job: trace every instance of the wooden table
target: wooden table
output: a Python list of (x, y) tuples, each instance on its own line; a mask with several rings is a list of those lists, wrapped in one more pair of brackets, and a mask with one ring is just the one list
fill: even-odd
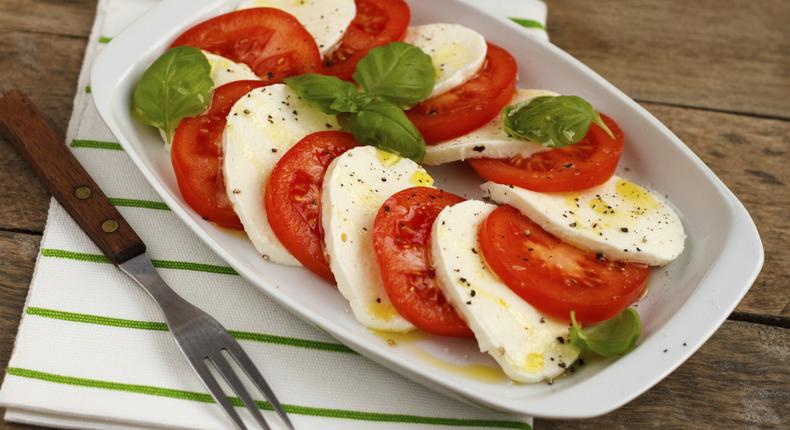
[[(785, 0), (645, 0), (624, 2), (613, 0), (558, 0), (550, 2), (549, 28), (552, 41), (592, 67), (662, 120), (719, 175), (748, 208), (758, 227), (765, 246), (765, 267), (753, 287), (719, 331), (686, 363), (650, 391), (613, 413), (586, 421), (564, 422), (537, 420), (537, 429), (560, 428), (790, 428), (790, 233), (790, 3)], [(82, 59), (94, 15), (96, 0), (4, 0), (0, 1), (0, 92), (16, 87), (24, 91), (50, 116), (58, 130), (65, 133)], [(8, 143), (0, 140), (0, 364), (7, 365), (46, 219), (49, 196)], [(3, 428), (20, 429), (33, 427), (7, 424)]]

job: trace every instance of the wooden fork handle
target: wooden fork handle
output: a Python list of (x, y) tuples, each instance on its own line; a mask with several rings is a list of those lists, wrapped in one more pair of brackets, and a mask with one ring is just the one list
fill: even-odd
[(39, 179), (107, 257), (117, 265), (145, 252), (145, 245), (80, 164), (65, 144), (63, 139), (52, 130), (47, 120), (25, 94), (15, 90), (11, 90), (0, 97), (0, 133), (14, 146), (36, 173)]

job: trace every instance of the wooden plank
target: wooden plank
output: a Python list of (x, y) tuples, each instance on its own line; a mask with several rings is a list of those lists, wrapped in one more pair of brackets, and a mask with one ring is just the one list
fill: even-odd
[(86, 38), (89, 34), (93, 21), (96, 8), (96, 0), (3, 0), (0, 4), (0, 27), (4, 30), (11, 30), (62, 35)]
[(22, 32), (2, 29), (0, 33), (0, 68), (3, 72), (3, 78), (0, 82), (0, 93), (15, 88), (27, 93), (51, 120), (57, 131), (64, 134), (71, 114), (71, 108), (84, 55), (86, 40), (55, 35)]
[(40, 236), (0, 231), (0, 292), (0, 361), (2, 365), (1, 369), (5, 369), (11, 354), (19, 320), (26, 298), (29, 284), (31, 279), (40, 240)]
[(630, 96), (639, 100), (790, 118), (790, 98), (781, 95), (790, 94), (790, 29), (790, 2), (783, 0), (764, 0), (757, 2), (746, 0), (637, 0), (625, 2), (616, 0), (566, 0), (549, 2), (549, 33), (554, 43), (563, 48), (600, 73)]
[[(59, 134), (65, 136), (85, 46), (85, 40), (52, 35), (0, 30), (0, 70), (4, 70), (4, 79), (0, 80), (0, 94), (15, 87), (28, 94), (38, 107), (44, 111)], [(0, 228), (16, 230), (41, 232), (45, 223), (49, 197), (19, 156), (8, 143), (0, 139), (0, 195), (3, 203), (0, 207)]]
[(8, 230), (41, 233), (46, 222), (49, 200), (50, 196), (37, 179), (32, 170), (28, 168), (21, 156), (4, 140), (0, 138), (0, 202), (0, 230)]

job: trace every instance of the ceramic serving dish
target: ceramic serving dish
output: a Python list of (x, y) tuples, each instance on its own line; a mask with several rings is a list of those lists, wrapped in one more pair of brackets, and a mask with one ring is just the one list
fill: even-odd
[[(156, 131), (135, 120), (130, 113), (132, 88), (145, 69), (179, 33), (195, 23), (235, 8), (237, 2), (212, 0), (167, 0), (155, 7), (107, 45), (93, 65), (91, 82), (97, 109), (126, 152), (168, 206), (189, 226), (195, 234), (252, 284), (297, 315), (324, 330), (354, 350), (408, 378), (443, 393), (503, 411), (549, 418), (581, 418), (604, 414), (628, 402), (664, 378), (698, 349), (718, 328), (748, 290), (763, 264), (763, 250), (756, 228), (744, 207), (716, 176), (672, 132), (638, 104), (579, 61), (553, 45), (530, 38), (516, 24), (458, 0), (410, 1), (413, 23), (456, 22), (477, 30), (492, 42), (509, 50), (519, 62), (520, 87), (542, 88), (583, 97), (619, 123), (627, 139), (618, 174), (666, 194), (679, 213), (688, 236), (684, 253), (670, 265), (653, 271), (647, 296), (636, 305), (645, 325), (638, 348), (621, 358), (589, 362), (551, 384), (520, 385), (505, 379), (490, 358), (478, 352), (474, 342), (417, 335), (400, 336), (372, 333), (356, 322), (341, 294), (305, 269), (281, 266), (264, 261), (248, 240), (205, 221), (188, 207), (179, 192), (169, 158)], [(480, 179), (465, 165), (458, 163), (430, 169), (439, 186), (470, 198), (479, 196)]]

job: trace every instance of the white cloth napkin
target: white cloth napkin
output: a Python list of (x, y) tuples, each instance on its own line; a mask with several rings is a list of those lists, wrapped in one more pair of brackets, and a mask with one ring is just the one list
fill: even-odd
[[(319, 330), (289, 314), (240, 277), (206, 247), (164, 205), (124, 153), (97, 114), (90, 95), (89, 71), (93, 60), (107, 42), (158, 0), (100, 0), (82, 71), (66, 140), (73, 152), (146, 243), (164, 279), (185, 298), (216, 317), (241, 340), (242, 345), (261, 368), (298, 429), (378, 429), (497, 428), (530, 429), (531, 419), (494, 413), (440, 395), (407, 380), (354, 353)], [(145, 428), (211, 429), (229, 428), (229, 423), (179, 353), (154, 302), (136, 285), (111, 265), (59, 205), (53, 201), (13, 354), (0, 393), (0, 405), (7, 407), (5, 420), (66, 428), (140, 429)], [(545, 39), (546, 6), (539, 0), (469, 1), (509, 17), (525, 19), (526, 31)], [(271, 411), (265, 411), (270, 423), (280, 424)]]

